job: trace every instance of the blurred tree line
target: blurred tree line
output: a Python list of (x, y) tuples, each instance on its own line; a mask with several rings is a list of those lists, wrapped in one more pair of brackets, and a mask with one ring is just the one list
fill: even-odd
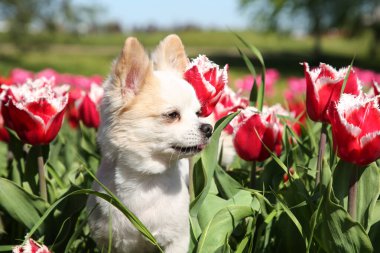
[(337, 28), (343, 34), (347, 36), (354, 36), (366, 29), (371, 29), (373, 37), (369, 52), (370, 56), (376, 54), (376, 46), (380, 41), (380, 0), (239, 0), (242, 8), (251, 12), (255, 24), (259, 24), (263, 29), (280, 30), (287, 26), (293, 29), (304, 29), (315, 37), (314, 52), (316, 56), (320, 55), (321, 51), (321, 39), (322, 35)]
[[(254, 20), (254, 26), (266, 30), (282, 30), (286, 29), (293, 30), (302, 29), (309, 34), (313, 35), (315, 39), (314, 53), (318, 56), (321, 52), (321, 38), (323, 34), (334, 30), (346, 36), (354, 36), (365, 30), (372, 30), (372, 42), (369, 52), (371, 56), (376, 55), (376, 47), (380, 42), (380, 0), (239, 0), (242, 9), (250, 11)], [(82, 33), (101, 31), (106, 32), (121, 32), (121, 27), (117, 22), (105, 24), (101, 24), (101, 18), (106, 9), (89, 1), (88, 5), (75, 5), (73, 0), (0, 0), (0, 21), (6, 21), (8, 29), (8, 38), (13, 42), (15, 46), (24, 51), (36, 47), (44, 47), (53, 39), (55, 34), (62, 32), (78, 35)], [(38, 36), (32, 35), (38, 32)]]
[[(86, 5), (74, 5), (71, 0), (0, 0), (0, 20), (6, 21), (9, 39), (20, 49), (24, 51), (34, 47), (43, 47), (50, 41), (54, 34), (61, 32), (66, 32), (74, 34), (79, 34), (83, 32), (89, 32), (100, 28), (99, 21), (99, 15), (104, 12), (103, 8), (93, 3)], [(101, 27), (109, 30), (120, 32), (121, 28), (117, 23), (113, 24), (109, 23)], [(41, 36), (29, 36), (36, 32), (44, 34)]]

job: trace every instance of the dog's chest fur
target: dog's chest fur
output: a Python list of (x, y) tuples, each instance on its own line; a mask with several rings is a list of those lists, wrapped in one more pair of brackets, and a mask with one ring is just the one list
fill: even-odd
[[(183, 236), (183, 227), (188, 227), (188, 210), (189, 198), (187, 184), (187, 172), (189, 167), (187, 159), (183, 159), (173, 163), (171, 168), (161, 174), (148, 175), (144, 175), (144, 177), (130, 170), (116, 167), (110, 169), (110, 163), (103, 162), (98, 172), (98, 177), (103, 179), (103, 183), (108, 188), (134, 213), (138, 215), (138, 217), (163, 247), (172, 243), (173, 240), (179, 240), (178, 236)], [(94, 219), (92, 224), (95, 237), (107, 234), (111, 221), (113, 229), (112, 233), (114, 252), (147, 252), (154, 249), (141, 235), (119, 210), (110, 207), (108, 202), (91, 197), (89, 201), (91, 206), (100, 205), (93, 212)], [(104, 245), (108, 245), (108, 238), (104, 238)], [(95, 189), (101, 191), (101, 188), (97, 185)], [(108, 173), (113, 170), (115, 173)]]

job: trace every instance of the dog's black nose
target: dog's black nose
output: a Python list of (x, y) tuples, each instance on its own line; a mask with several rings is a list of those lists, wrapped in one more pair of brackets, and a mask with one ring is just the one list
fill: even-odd
[(213, 127), (209, 124), (201, 124), (200, 129), (202, 133), (204, 133), (207, 138), (211, 137), (213, 129)]

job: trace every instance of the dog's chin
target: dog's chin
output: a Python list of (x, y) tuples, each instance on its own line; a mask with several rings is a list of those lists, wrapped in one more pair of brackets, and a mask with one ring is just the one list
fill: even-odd
[(190, 157), (200, 152), (206, 147), (206, 143), (202, 143), (204, 144), (200, 144), (191, 146), (173, 145), (170, 148), (175, 154), (182, 158)]

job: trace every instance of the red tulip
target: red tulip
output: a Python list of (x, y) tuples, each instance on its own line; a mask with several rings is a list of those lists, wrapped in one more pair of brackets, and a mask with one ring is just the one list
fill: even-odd
[(294, 100), (299, 98), (300, 97), (304, 96), (305, 93), (306, 95), (306, 83), (305, 78), (291, 77), (290, 76), (287, 80), (288, 85), (288, 89), (286, 90), (285, 95), (286, 100)]
[(90, 92), (84, 95), (82, 99), (79, 103), (78, 109), (79, 117), (87, 127), (91, 127), (98, 128), (100, 121), (100, 117), (98, 107), (102, 98), (103, 94), (103, 88), (99, 85), (92, 83)]
[(206, 117), (212, 113), (215, 106), (217, 104), (228, 81), (228, 74), (227, 76), (228, 64), (223, 69), (219, 69), (219, 66), (212, 62), (204, 55), (200, 55), (200, 56), (193, 60), (188, 67), (184, 75), (184, 79), (188, 81), (193, 87), (202, 106), (201, 109), (201, 116)]
[(235, 149), (238, 155), (245, 160), (252, 161), (263, 161), (271, 155), (265, 147), (265, 146), (270, 150), (277, 153), (280, 152), (279, 148), (281, 144), (281, 136), (279, 120), (277, 118), (274, 112), (271, 108), (267, 109), (264, 108), (263, 112), (258, 112), (255, 108), (249, 107), (244, 110), (233, 120), (234, 130), (234, 137), (233, 141)]
[[(272, 97), (274, 90), (273, 85), (279, 80), (280, 76), (280, 74), (278, 70), (271, 68), (270, 68), (266, 70), (265, 75), (265, 93)], [(252, 88), (254, 82), (254, 78), (252, 75), (248, 75), (244, 77), (243, 78), (236, 81), (236, 87), (240, 90), (247, 92), (250, 92)], [(260, 86), (262, 82), (262, 78), (260, 74), (259, 76), (256, 77), (256, 82), (258, 86)]]
[(48, 68), (45, 69), (39, 72), (35, 75), (35, 78), (39, 78), (46, 77), (44, 78), (49, 79), (54, 78), (55, 82), (55, 84), (62, 84), (60, 83), (59, 82), (60, 77), (59, 73), (52, 69)]
[(63, 86), (52, 89), (53, 81), (43, 78), (33, 81), (29, 80), (25, 83), (19, 86), (3, 86), (5, 93), (2, 102), (2, 112), (6, 126), (14, 130), (22, 141), (34, 145), (48, 144), (56, 137), (61, 127), (64, 114), (64, 110), (67, 104), (68, 98), (67, 91), (68, 87)]
[(12, 253), (51, 253), (48, 248), (44, 245), (41, 245), (31, 239), (30, 239), (23, 245), (16, 246), (12, 249)]
[(339, 157), (344, 160), (359, 165), (366, 165), (380, 158), (380, 121), (379, 96), (371, 98), (360, 96), (356, 96), (349, 94), (343, 94), (340, 99), (339, 102), (332, 105), (330, 110), (332, 111), (330, 117), (334, 147)]
[[(216, 105), (213, 112), (215, 117), (215, 120), (218, 120), (226, 116), (231, 113), (236, 112), (237, 110), (246, 108), (249, 104), (249, 103), (248, 99), (242, 97), (237, 94), (231, 89), (227, 86), (226, 86), (221, 97), (219, 101)], [(232, 126), (229, 123), (225, 129), (227, 133), (232, 134), (233, 130)]]
[(360, 81), (361, 79), (362, 84), (368, 86), (366, 85), (370, 86), (373, 80), (374, 81), (376, 78), (376, 72), (375, 72), (371, 70), (363, 69), (356, 67), (354, 69), (359, 79)]
[(33, 79), (34, 75), (33, 72), (29, 71), (19, 68), (14, 68), (10, 73), (10, 77), (16, 85), (17, 84), (21, 84), (25, 83), (28, 79)]
[[(328, 111), (330, 104), (338, 101), (340, 96), (342, 87), (348, 68), (343, 68), (338, 71), (326, 64), (321, 63), (318, 68), (310, 70), (308, 63), (303, 63), (306, 80), (307, 89), (306, 94), (306, 102), (307, 112), (310, 118), (315, 121), (329, 122)], [(361, 93), (361, 85), (354, 70), (351, 70), (343, 93), (357, 95)]]

